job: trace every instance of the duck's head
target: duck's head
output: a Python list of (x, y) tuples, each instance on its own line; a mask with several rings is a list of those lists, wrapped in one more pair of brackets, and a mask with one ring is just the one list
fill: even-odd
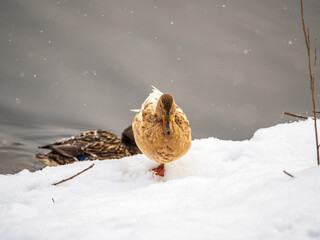
[(156, 111), (157, 111), (157, 115), (160, 121), (162, 121), (163, 127), (166, 134), (170, 135), (173, 130), (172, 127), (172, 123), (173, 123), (176, 111), (176, 107), (174, 99), (172, 95), (167, 93), (163, 93), (165, 94), (162, 94), (158, 101)]

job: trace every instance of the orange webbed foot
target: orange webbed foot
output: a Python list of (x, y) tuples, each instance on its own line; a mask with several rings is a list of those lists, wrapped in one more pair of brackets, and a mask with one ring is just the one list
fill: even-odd
[(161, 177), (164, 177), (165, 169), (165, 168), (164, 164), (161, 164), (157, 167), (150, 170), (154, 171), (155, 175), (157, 175)]

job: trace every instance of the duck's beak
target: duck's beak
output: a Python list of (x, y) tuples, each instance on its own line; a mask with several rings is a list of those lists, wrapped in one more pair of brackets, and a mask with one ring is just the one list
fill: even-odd
[(170, 114), (165, 114), (163, 118), (163, 124), (165, 131), (168, 135), (171, 134), (172, 130), (172, 122), (171, 124), (172, 118)]

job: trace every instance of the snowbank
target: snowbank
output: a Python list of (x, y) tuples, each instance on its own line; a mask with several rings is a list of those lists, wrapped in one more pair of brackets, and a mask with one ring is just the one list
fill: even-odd
[[(57, 167), (48, 167), (40, 171), (31, 173), (26, 170), (14, 175), (0, 175), (0, 239), (129, 239), (133, 240), (154, 239), (297, 239), (320, 239), (320, 168), (316, 166), (313, 125), (311, 120), (284, 124), (257, 131), (251, 140), (238, 142), (218, 140), (214, 138), (194, 140), (190, 151), (186, 156), (166, 166), (166, 175), (163, 179), (153, 176), (148, 170), (157, 164), (140, 155), (118, 160), (95, 161), (95, 167), (71, 180), (56, 186), (50, 184), (71, 176), (89, 166), (93, 162), (83, 162)], [(283, 170), (290, 172), (295, 178), (284, 175)]]

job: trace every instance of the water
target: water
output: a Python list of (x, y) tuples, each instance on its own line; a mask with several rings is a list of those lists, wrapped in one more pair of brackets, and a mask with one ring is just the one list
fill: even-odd
[(38, 152), (44, 152), (37, 148), (37, 147), (46, 143), (65, 137), (79, 133), (84, 127), (78, 128), (66, 125), (64, 127), (58, 126), (35, 124), (28, 122), (11, 121), (6, 123), (2, 122), (1, 127), (0, 139), (1, 173), (14, 173), (23, 169), (28, 169), (32, 171), (43, 168), (42, 164), (35, 160), (34, 154)]
[[(222, 139), (241, 140), (250, 138), (257, 129), (292, 120), (282, 115), (283, 111), (305, 114), (312, 111), (304, 42), (301, 26), (299, 1), (286, 0), (256, 1), (252, 0), (214, 1), (123, 1), (77, 1), (3, 0), (0, 4), (0, 41), (0, 173), (14, 173), (26, 168), (32, 170), (44, 167), (33, 158), (39, 145), (89, 129), (103, 128), (120, 135), (121, 131), (130, 124), (134, 115), (129, 109), (138, 108), (150, 92), (152, 84), (163, 91), (172, 93), (178, 105), (182, 107), (190, 120), (193, 138), (216, 137)], [(320, 2), (316, 0), (305, 0), (305, 20), (310, 29), (312, 39), (320, 36)], [(319, 83), (315, 91), (319, 94)]]

